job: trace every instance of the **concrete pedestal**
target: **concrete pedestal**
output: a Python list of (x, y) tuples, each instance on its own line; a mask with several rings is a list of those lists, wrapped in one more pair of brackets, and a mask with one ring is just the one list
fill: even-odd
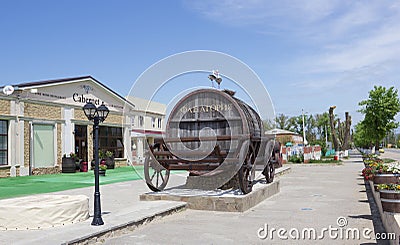
[(250, 193), (245, 195), (241, 194), (240, 190), (216, 190), (212, 191), (178, 188), (170, 189), (160, 192), (151, 192), (140, 195), (140, 200), (145, 201), (167, 200), (172, 201), (180, 201), (188, 203), (188, 208), (192, 209), (216, 211), (235, 212), (244, 212), (267, 198), (272, 196), (280, 191), (280, 184), (279, 180), (276, 180), (272, 183), (268, 184), (259, 182), (253, 186), (253, 191)]

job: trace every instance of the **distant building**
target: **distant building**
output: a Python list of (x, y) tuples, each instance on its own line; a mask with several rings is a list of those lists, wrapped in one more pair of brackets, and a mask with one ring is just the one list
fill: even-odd
[(294, 132), (287, 130), (286, 130), (275, 128), (276, 129), (269, 130), (264, 133), (267, 134), (272, 134), (276, 135), (276, 139), (283, 145), (287, 145), (285, 144), (292, 145), (302, 145), (303, 143), (303, 137), (300, 135)]
[(144, 149), (146, 141), (149, 145), (154, 144), (156, 139), (161, 139), (164, 131), (165, 133), (165, 121), (166, 105), (164, 104), (140, 98), (129, 96), (127, 96), (126, 99), (135, 105), (135, 114), (131, 118), (131, 139), (132, 139), (131, 143), (133, 159), (133, 163), (142, 163), (144, 159)]

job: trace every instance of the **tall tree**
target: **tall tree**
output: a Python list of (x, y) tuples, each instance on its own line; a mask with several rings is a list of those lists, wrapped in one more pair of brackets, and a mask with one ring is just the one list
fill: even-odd
[(334, 117), (334, 113), (333, 113), (336, 106), (331, 106), (329, 109), (329, 114), (330, 124), (332, 136), (333, 143), (335, 151), (339, 151), (340, 149), (338, 137), (336, 132), (336, 128), (335, 126), (336, 122)]
[(351, 138), (350, 134), (351, 126), (351, 115), (350, 117), (349, 112), (345, 112), (345, 116), (344, 129), (343, 135), (344, 133), (343, 139), (342, 146), (343, 144), (343, 149), (346, 150), (350, 148), (350, 144)]
[(275, 119), (276, 125), (278, 128), (288, 130), (289, 128), (289, 120), (288, 122), (289, 117), (287, 116), (282, 113), (278, 115)]
[(330, 134), (329, 120), (329, 116), (328, 112), (324, 112), (323, 114), (317, 114), (315, 115), (316, 125), (317, 134), (319, 135), (319, 139), (322, 140), (322, 139), (325, 140), (326, 135), (328, 139), (329, 142), (330, 140)]
[(269, 119), (265, 119), (267, 120), (263, 120), (263, 126), (265, 131), (267, 131), (273, 129), (275, 126), (273, 122)]
[(380, 141), (385, 137), (386, 133), (395, 128), (399, 125), (394, 119), (397, 113), (400, 112), (400, 101), (398, 97), (398, 90), (391, 87), (388, 89), (382, 86), (374, 86), (374, 89), (369, 92), (369, 98), (360, 102), (359, 105), (362, 107), (359, 111), (364, 114), (363, 124), (365, 128), (366, 133), (372, 137), (375, 146), (375, 150), (378, 150)]
[(288, 126), (288, 130), (289, 130), (301, 135), (303, 134), (302, 121), (302, 116), (300, 115), (298, 116), (294, 116), (289, 118)]
[(305, 116), (305, 120), (306, 136), (307, 141), (312, 142), (316, 140), (317, 136), (317, 132), (316, 128), (317, 124), (315, 117), (312, 115), (308, 115), (310, 116)]
[(355, 130), (353, 135), (354, 139), (354, 143), (357, 147), (368, 148), (373, 145), (373, 139), (368, 135), (364, 121), (361, 121), (355, 125)]

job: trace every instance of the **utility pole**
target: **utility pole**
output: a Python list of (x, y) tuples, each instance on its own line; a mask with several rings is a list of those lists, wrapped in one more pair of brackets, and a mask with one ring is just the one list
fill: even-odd
[(305, 128), (304, 114), (304, 110), (302, 108), (302, 117), (303, 121), (302, 119), (303, 123), (303, 139), (304, 145), (305, 147), (308, 143), (306, 139)]

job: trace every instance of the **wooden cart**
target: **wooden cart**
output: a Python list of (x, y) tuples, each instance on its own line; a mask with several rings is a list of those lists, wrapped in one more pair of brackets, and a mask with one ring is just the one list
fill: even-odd
[(242, 101), (234, 97), (234, 93), (226, 90), (208, 89), (199, 89), (188, 94), (179, 101), (172, 110), (168, 118), (165, 135), (163, 140), (149, 147), (145, 156), (144, 170), (146, 182), (150, 189), (154, 191), (162, 191), (166, 186), (172, 170), (186, 170), (190, 172), (189, 177), (193, 176), (194, 183), (193, 188), (204, 189), (217, 189), (233, 179), (237, 179), (239, 187), (244, 194), (251, 192), (255, 179), (256, 166), (261, 165), (267, 183), (273, 182), (275, 170), (274, 164), (278, 156), (274, 150), (275, 139), (274, 135), (264, 135), (262, 120), (253, 108)]

